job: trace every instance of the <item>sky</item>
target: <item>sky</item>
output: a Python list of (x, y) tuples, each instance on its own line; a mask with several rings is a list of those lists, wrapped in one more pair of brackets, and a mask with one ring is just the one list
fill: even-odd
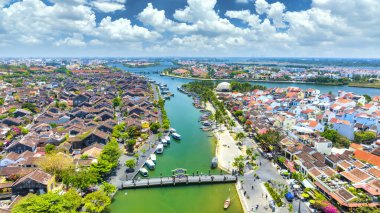
[(0, 0), (0, 57), (154, 57), (172, 56), (193, 57), (314, 57), (353, 58), (380, 58), (380, 0)]

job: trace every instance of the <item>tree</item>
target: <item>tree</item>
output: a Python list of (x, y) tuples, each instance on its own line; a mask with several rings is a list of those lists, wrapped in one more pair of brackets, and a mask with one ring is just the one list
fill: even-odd
[(365, 94), (363, 96), (365, 97), (366, 101), (366, 103), (368, 103), (372, 101), (372, 99), (369, 95)]
[(3, 105), (5, 101), (4, 102), (4, 98), (0, 98), (0, 106), (2, 106)]
[(238, 170), (241, 175), (243, 173), (244, 165), (245, 167), (244, 160), (244, 159), (242, 155), (233, 159), (235, 160), (234, 161), (232, 165), (235, 167), (237, 167)]
[(47, 154), (51, 154), (55, 149), (55, 146), (52, 144), (47, 144), (45, 147), (45, 151)]
[(239, 141), (244, 138), (245, 138), (245, 134), (242, 132), (240, 132), (236, 134), (235, 139), (235, 140)]
[(36, 162), (39, 168), (40, 168), (46, 172), (55, 175), (57, 180), (61, 180), (62, 179), (65, 172), (73, 170), (74, 166), (72, 158), (63, 154), (59, 153), (57, 154), (48, 154), (44, 157), (42, 157)]
[(97, 174), (94, 173), (90, 170), (84, 169), (82, 170), (76, 171), (74, 172), (66, 173), (64, 178), (63, 179), (63, 183), (67, 186), (76, 188), (82, 190), (82, 191), (87, 189), (91, 186), (97, 183), (98, 177), (97, 179)]
[(134, 139), (129, 139), (131, 140), (127, 140), (127, 144), (128, 150), (129, 152), (133, 153), (135, 144), (136, 144), (136, 140)]
[(113, 106), (115, 108), (121, 106), (122, 102), (120, 97), (117, 97), (112, 100)]
[(109, 183), (105, 182), (104, 181), (100, 187), (100, 189), (104, 191), (105, 192), (107, 196), (109, 196), (115, 192), (116, 191), (116, 187), (113, 185)]
[(150, 126), (150, 130), (155, 134), (157, 134), (157, 133), (161, 126), (160, 125), (158, 122), (154, 122), (156, 123), (152, 123)]
[(362, 206), (363, 207), (359, 207), (355, 209), (355, 212), (358, 213), (380, 213), (380, 209), (376, 207)]
[(85, 208), (87, 212), (94, 213), (101, 213), (110, 203), (111, 205), (111, 200), (106, 194), (103, 190), (98, 190), (98, 191), (91, 193), (88, 194), (84, 197), (83, 202)]
[(32, 103), (26, 102), (27, 103), (23, 103), (22, 106), (23, 109), (26, 109), (32, 112), (36, 113), (37, 109), (36, 105)]
[(20, 200), (12, 209), (12, 213), (39, 212), (60, 212), (75, 213), (81, 204), (81, 198), (75, 190), (70, 190), (61, 196), (57, 193), (50, 192), (42, 195), (30, 194)]
[(128, 159), (130, 160), (126, 160), (125, 165), (129, 168), (131, 169), (135, 167), (136, 165), (136, 160), (134, 159)]
[(354, 138), (355, 142), (361, 143), (367, 141), (371, 140), (376, 138), (376, 133), (368, 131), (361, 131), (359, 132), (355, 132), (354, 134)]

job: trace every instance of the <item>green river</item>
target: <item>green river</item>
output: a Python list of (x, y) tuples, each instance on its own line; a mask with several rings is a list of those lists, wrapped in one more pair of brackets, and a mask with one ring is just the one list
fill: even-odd
[[(200, 130), (198, 120), (201, 114), (197, 109), (193, 107), (191, 98), (177, 91), (176, 88), (186, 82), (186, 80), (180, 79), (163, 78), (158, 75), (153, 75), (149, 77), (160, 83), (165, 83), (175, 95), (170, 101), (166, 101), (165, 107), (172, 126), (182, 136), (182, 140), (178, 142), (172, 140), (171, 145), (167, 146), (162, 155), (157, 155), (157, 162), (156, 169), (148, 174), (150, 177), (169, 176), (172, 174), (172, 170), (178, 168), (185, 168), (189, 174), (198, 172), (205, 174), (209, 172), (211, 160), (215, 154), (215, 140), (210, 133)], [(218, 184), (216, 185), (198, 185), (142, 189), (130, 190), (121, 190), (116, 194), (112, 203), (109, 208), (110, 212), (114, 213), (137, 212), (141, 213), (150, 212), (160, 213), (161, 212), (169, 213), (186, 212), (198, 212), (209, 213), (224, 212), (223, 205), (226, 198), (230, 196), (231, 200), (231, 204), (229, 208), (226, 212), (243, 212), (234, 184)], [(215, 170), (211, 173), (219, 173), (221, 170)]]

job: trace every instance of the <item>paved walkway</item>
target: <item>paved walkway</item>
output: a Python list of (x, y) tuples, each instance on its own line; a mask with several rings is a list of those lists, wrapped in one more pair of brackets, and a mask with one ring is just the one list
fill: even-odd
[[(235, 158), (243, 154), (242, 152), (237, 145), (235, 140), (234, 139), (231, 135), (228, 129), (223, 125), (221, 125), (221, 127), (214, 130), (213, 129), (213, 133), (218, 141), (216, 149), (216, 155), (218, 158), (218, 166), (222, 169), (226, 171), (231, 172), (234, 168), (232, 165), (234, 161)], [(206, 109), (214, 113), (215, 111), (214, 107), (209, 103), (206, 103)]]

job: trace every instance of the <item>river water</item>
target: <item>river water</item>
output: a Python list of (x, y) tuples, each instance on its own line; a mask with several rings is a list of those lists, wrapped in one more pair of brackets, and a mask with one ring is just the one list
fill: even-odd
[[(171, 100), (166, 102), (165, 107), (171, 122), (171, 126), (176, 129), (178, 133), (182, 135), (182, 140), (178, 142), (172, 140), (172, 144), (167, 147), (162, 155), (158, 155), (156, 169), (149, 173), (150, 177), (168, 176), (172, 174), (172, 170), (178, 168), (186, 168), (189, 174), (198, 172), (205, 174), (209, 172), (210, 164), (211, 160), (215, 154), (215, 139), (207, 132), (200, 131), (198, 120), (201, 113), (192, 106), (192, 99), (189, 97), (177, 91), (177, 87), (192, 80), (166, 77), (151, 73), (173, 66), (170, 62), (163, 62), (160, 66), (144, 68), (126, 68), (117, 64), (115, 66), (134, 73), (150, 72), (150, 74), (146, 74), (149, 78), (161, 83), (167, 84), (170, 90), (175, 96)], [(223, 212), (223, 202), (229, 195), (231, 198), (231, 205), (227, 212), (243, 212), (234, 184), (222, 184), (218, 185), (201, 185), (155, 188), (131, 190), (121, 190), (115, 196), (109, 210), (116, 213), (133, 212), (143, 213), (147, 212), (164, 213), (192, 212), (212, 213)], [(254, 82), (254, 84), (259, 84), (268, 87), (299, 87), (303, 89), (313, 88), (318, 89), (323, 93), (331, 92), (336, 93), (340, 90), (352, 92), (359, 94), (380, 95), (380, 89), (359, 88), (344, 86), (334, 86), (288, 83), (272, 83)], [(219, 173), (219, 171), (215, 170), (211, 173)]]
[[(156, 74), (148, 76), (152, 79), (158, 82), (167, 84), (170, 90), (175, 96), (170, 101), (166, 101), (165, 107), (172, 126), (182, 136), (180, 141), (171, 140), (171, 145), (167, 146), (162, 155), (157, 155), (157, 159), (156, 170), (149, 172), (149, 177), (170, 176), (173, 169), (180, 168), (187, 169), (188, 174), (197, 173), (209, 174), (211, 161), (215, 154), (215, 140), (210, 133), (201, 131), (198, 121), (201, 114), (197, 109), (193, 107), (191, 98), (179, 92), (176, 88), (189, 81), (184, 79), (177, 79), (165, 78)], [(223, 211), (223, 204), (225, 199), (229, 196), (231, 197), (231, 204), (227, 212), (239, 213), (243, 211), (234, 184), (220, 184), (216, 185), (197, 185), (143, 189), (131, 190), (120, 190), (115, 196), (109, 210), (116, 213), (135, 212), (143, 213), (148, 212), (162, 213), (195, 212), (214, 213)], [(213, 170), (212, 173), (220, 173), (220, 170)], [(153, 68), (144, 68), (144, 70), (151, 69), (156, 70), (157, 67)], [(166, 66), (159, 66), (162, 69)]]

